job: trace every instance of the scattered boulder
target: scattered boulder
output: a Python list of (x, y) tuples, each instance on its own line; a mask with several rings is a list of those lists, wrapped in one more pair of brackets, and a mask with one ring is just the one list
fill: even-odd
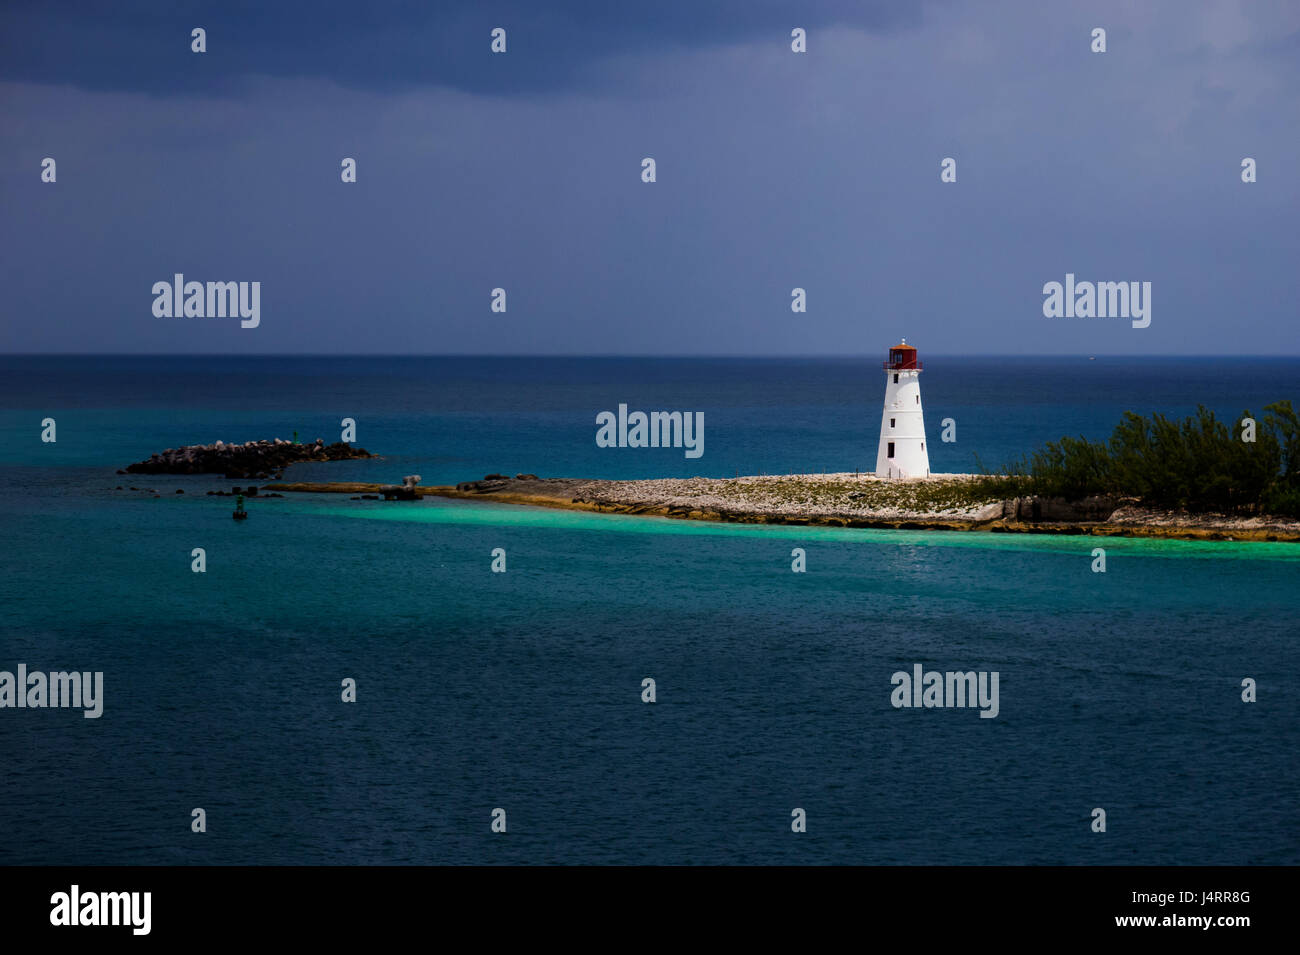
[(1113, 498), (1094, 496), (1071, 502), (1061, 498), (1048, 498), (1033, 496), (1013, 499), (1002, 503), (1002, 517), (1007, 520), (1033, 523), (1084, 522), (1107, 521), (1118, 505)]
[(463, 492), (486, 493), (501, 491), (507, 488), (510, 480), (508, 477), (499, 475), (495, 476), (490, 475), (481, 480), (477, 481), (463, 482), (456, 485), (456, 489)]
[(532, 473), (521, 473), (516, 475), (516, 480), (537, 480), (539, 479), (537, 475)]

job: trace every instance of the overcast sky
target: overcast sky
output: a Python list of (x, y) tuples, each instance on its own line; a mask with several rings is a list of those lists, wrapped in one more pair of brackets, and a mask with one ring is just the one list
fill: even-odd
[[(1132, 354), (1300, 354), (1300, 4), (1293, 2), (802, 2), (493, 2), (319, 3), (309, 16), (280, 3), (53, 4), (7, 1), (0, 19), (0, 351), (103, 352), (875, 355), (903, 335), (929, 353)], [(1043, 285), (1070, 272), (1079, 280), (1152, 282), (1152, 323), (1043, 317)], [(194, 281), (261, 281), (261, 323), (154, 317), (152, 285), (179, 272)], [(507, 53), (490, 52), (492, 27), (507, 29)], [(191, 53), (191, 28), (207, 29), (207, 53)], [(358, 182), (340, 182), (342, 158), (357, 159)], [(807, 54), (790, 51), (792, 28), (807, 29)], [(1090, 52), (1092, 28), (1106, 28), (1107, 53)], [(807, 289), (807, 313), (790, 311), (792, 288)], [(942, 158), (957, 159), (957, 182), (940, 182)], [(1258, 182), (1241, 182), (1242, 158), (1258, 161)], [(42, 158), (57, 160), (57, 183), (41, 182)], [(642, 158), (657, 160), (657, 183), (641, 182)], [(507, 290), (507, 312), (489, 311), (494, 287)]]

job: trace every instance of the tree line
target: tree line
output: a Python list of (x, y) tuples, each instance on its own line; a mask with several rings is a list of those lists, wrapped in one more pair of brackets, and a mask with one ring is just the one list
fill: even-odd
[(1012, 462), (995, 475), (979, 466), (985, 480), (1004, 496), (1036, 495), (1077, 500), (1096, 495), (1135, 499), (1154, 507), (1192, 511), (1300, 516), (1300, 418), (1288, 399), (1266, 406), (1259, 420), (1247, 409), (1235, 422), (1220, 421), (1211, 410), (1199, 405), (1197, 413), (1179, 421), (1157, 413), (1146, 417), (1127, 411), (1107, 442), (1064, 437)]

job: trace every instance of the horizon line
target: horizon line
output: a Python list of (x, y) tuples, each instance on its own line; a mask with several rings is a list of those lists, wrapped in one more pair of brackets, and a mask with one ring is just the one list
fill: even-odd
[[(0, 358), (118, 358), (141, 357), (174, 358), (440, 358), (557, 359), (788, 360), (821, 359), (878, 361), (880, 352), (840, 354), (823, 353), (755, 354), (717, 353), (695, 354), (669, 353), (566, 353), (450, 352), (112, 352), (48, 352), (0, 352)], [(926, 356), (942, 358), (1001, 358), (1005, 359), (1072, 358), (1093, 360), (1118, 358), (1147, 360), (1201, 358), (1217, 360), (1239, 358), (1262, 359), (1300, 359), (1300, 353), (1187, 353), (1183, 354), (1127, 353), (1079, 353), (927, 352)]]

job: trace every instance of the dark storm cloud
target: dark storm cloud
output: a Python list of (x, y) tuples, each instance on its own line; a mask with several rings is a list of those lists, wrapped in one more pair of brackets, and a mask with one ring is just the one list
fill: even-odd
[[(183, 5), (164, 28), (133, 6), (61, 21), (27, 4), (3, 13), (0, 94), (0, 348), (7, 351), (682, 354), (871, 354), (903, 335), (930, 353), (1300, 354), (1294, 268), (1300, 255), (1300, 57), (1300, 7), (1293, 0), (981, 2), (801, 6), (796, 14), (758, 3), (609, 4), (485, 6), (335, 7), (306, 17), (244, 5), (229, 26)], [(179, 272), (196, 281), (260, 281), (261, 326), (250, 330), (220, 320), (155, 318), (151, 288)], [(1047, 318), (1041, 288), (1070, 273), (1087, 282), (1152, 282), (1152, 324)], [(501, 22), (511, 30), (507, 56), (487, 53), (488, 29)], [(207, 19), (209, 54), (189, 54), (188, 26)], [(809, 29), (807, 54), (790, 52), (791, 24)], [(1090, 53), (1090, 30), (1108, 28), (1108, 52)], [(58, 158), (58, 183), (40, 181), (42, 157)], [(941, 158), (958, 160), (958, 182), (940, 183)], [(508, 289), (509, 312), (490, 312), (490, 291)], [(341, 182), (341, 158), (357, 158), (358, 182)], [(1258, 183), (1242, 183), (1240, 162), (1258, 160)], [(658, 182), (641, 182), (641, 160), (658, 160)], [(791, 312), (792, 288), (807, 290), (808, 312)]]
[[(609, 57), (728, 44), (765, 36), (781, 44), (794, 26), (815, 29), (836, 24), (884, 32), (919, 24), (922, 6), (910, 0), (807, 0), (797, 3), (762, 0), (716, 0), (696, 2), (622, 2), (618, 0), (567, 0), (563, 2), (456, 0), (413, 2), (327, 2), (304, 4), (265, 2), (81, 2), (54, 4), (37, 0), (18, 0), (0, 11), (0, 79), (154, 93), (234, 90), (247, 75), (318, 78), (357, 89), (393, 90), (422, 85), (439, 85), (475, 92), (531, 94), (579, 84), (589, 64)], [(490, 30), (505, 27), (509, 37), (509, 57), (492, 58), (488, 52)], [(206, 29), (209, 55), (196, 62), (188, 48), (193, 27)]]

